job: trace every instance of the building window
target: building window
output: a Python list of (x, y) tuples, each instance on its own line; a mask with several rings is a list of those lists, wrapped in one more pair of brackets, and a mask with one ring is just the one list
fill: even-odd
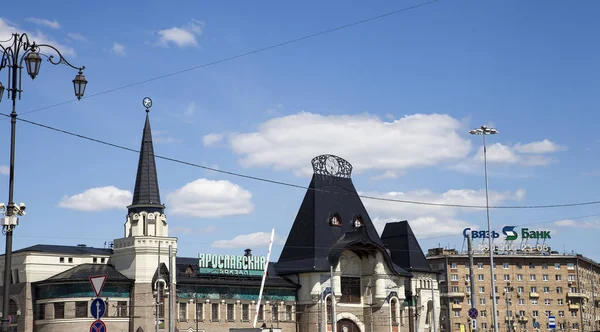
[(484, 275), (482, 274), (478, 274), (478, 279), (479, 281), (483, 281), (484, 279)]
[(559, 274), (555, 275), (556, 282), (557, 281), (561, 281), (562, 279), (562, 278), (560, 274)]
[(341, 216), (337, 213), (335, 213), (330, 219), (330, 225), (333, 226), (337, 227), (341, 227), (342, 223), (342, 221)]
[(451, 281), (458, 281), (458, 275), (456, 274), (452, 274), (451, 277)]
[(556, 288), (558, 294), (562, 294), (563, 292), (563, 288), (559, 286), (559, 287)]
[(219, 304), (217, 303), (212, 303), (211, 308), (211, 321), (219, 321)]
[(54, 318), (57, 319), (64, 319), (64, 302), (56, 302), (58, 303), (54, 303)]
[(487, 311), (486, 310), (482, 310), (480, 313), (481, 315), (481, 317), (486, 317), (487, 315)]
[(392, 298), (390, 306), (391, 304), (390, 312), (391, 310), (391, 316), (392, 324), (395, 325), (397, 324), (397, 316), (396, 312), (397, 304), (397, 300)]
[(360, 284), (360, 277), (341, 277), (341, 289), (342, 295), (340, 299), (341, 303), (361, 303)]
[(549, 306), (551, 304), (551, 300), (549, 299), (545, 299), (544, 302), (545, 305)]
[(127, 301), (118, 301), (117, 304), (117, 317), (127, 317)]
[(504, 277), (504, 281), (509, 281), (510, 279), (510, 275), (505, 274)]
[(454, 292), (459, 292), (459, 287), (457, 286), (451, 286), (451, 291)]
[(546, 286), (547, 287), (543, 287), (543, 289), (544, 293), (548, 294), (550, 292), (550, 288)]
[(507, 262), (503, 263), (503, 267), (504, 269), (508, 269), (509, 267), (509, 263), (505, 263)]
[(451, 267), (452, 269), (456, 269), (457, 267), (457, 263), (451, 263)]
[(565, 315), (564, 316), (564, 311), (558, 311), (558, 316), (560, 317), (564, 317)]
[(520, 305), (524, 305), (525, 304), (525, 300), (521, 298), (518, 299), (518, 304)]
[(576, 281), (576, 276), (571, 274), (569, 274), (568, 277), (568, 281)]
[(86, 301), (78, 301), (77, 303), (76, 301), (75, 316), (77, 318), (87, 318), (88, 316), (88, 302)]
[(562, 305), (564, 304), (563, 299), (558, 299), (557, 301), (557, 305), (563, 306)]
[(245, 321), (249, 321), (249, 304), (242, 304), (242, 320)]
[(534, 317), (538, 317), (539, 316), (539, 312), (537, 310), (533, 310), (535, 311), (532, 311), (532, 316)]
[(480, 305), (485, 305), (486, 301), (486, 299), (484, 298), (480, 298)]
[(43, 304), (38, 304), (36, 305), (37, 309), (36, 314), (36, 319), (39, 320), (44, 320), (45, 318), (46, 304), (41, 303)]
[(546, 274), (545, 274), (541, 277), (543, 277), (542, 280), (545, 281), (549, 281), (548, 275)]
[(538, 300), (536, 299), (531, 299), (531, 304), (533, 305), (537, 305), (538, 304)]
[(258, 316), (257, 320), (260, 321), (264, 321), (264, 305), (260, 305), (259, 309)]
[(561, 266), (560, 263), (556, 263), (554, 264), (555, 268), (555, 269), (559, 270)]
[(327, 321), (327, 323), (331, 323), (332, 321), (332, 303), (331, 296), (328, 296), (326, 300)]
[(105, 258), (101, 258), (101, 263), (105, 263)]
[(231, 322), (234, 321), (234, 304), (232, 303), (228, 303), (226, 307), (227, 314), (226, 312), (227, 317), (227, 321)]
[(575, 268), (574, 263), (568, 263), (567, 265), (567, 269), (569, 270), (573, 270)]
[(182, 322), (186, 322), (187, 320), (187, 303), (185, 302), (179, 302), (179, 318), (178, 320)]
[(530, 281), (536, 281), (536, 275), (530, 275)]
[[(285, 308), (285, 316), (286, 321), (293, 321), (292, 317), (292, 305), (286, 305)], [(395, 316), (395, 309), (393, 312)]]
[(278, 306), (279, 305), (275, 304), (273, 305), (272, 306), (271, 314), (272, 318), (272, 321), (276, 321), (275, 322), (279, 321), (279, 317)]
[(93, 257), (93, 263), (97, 263), (97, 258), (95, 257)]
[(64, 257), (60, 257), (59, 260), (60, 263), (64, 263), (65, 261)]
[(577, 317), (577, 311), (576, 310), (572, 310), (571, 312), (571, 316), (573, 317)]
[(202, 321), (203, 319), (203, 305), (205, 304), (196, 302), (196, 306), (195, 304), (196, 309), (196, 313), (195, 320), (198, 321)]
[(529, 263), (529, 268), (531, 269), (535, 269), (535, 264), (533, 263)]
[(520, 281), (524, 280), (523, 279), (523, 275), (522, 274), (518, 274), (517, 276), (517, 280)]
[(484, 293), (485, 291), (485, 287), (484, 286), (480, 286), (479, 289), (479, 293)]
[(69, 257), (68, 260), (69, 263), (73, 263), (73, 258), (71, 257)]
[(531, 286), (530, 288), (532, 293), (536, 293), (537, 291), (537, 287), (535, 286)]
[(543, 263), (542, 265), (542, 269), (548, 269), (548, 264), (547, 263)]
[(460, 317), (460, 312), (461, 311), (457, 310), (452, 311), (454, 312), (454, 317)]
[(483, 263), (477, 263), (478, 269), (483, 269)]
[(483, 330), (487, 329), (487, 323), (481, 323), (481, 327)]
[(520, 286), (517, 287), (517, 292), (519, 293), (523, 293), (524, 291), (524, 287)]

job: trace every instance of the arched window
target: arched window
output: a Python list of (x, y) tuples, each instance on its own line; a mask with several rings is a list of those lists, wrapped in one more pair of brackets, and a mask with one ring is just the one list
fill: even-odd
[(395, 298), (391, 300), (390, 305), (391, 316), (392, 324), (397, 324), (397, 298), (396, 300)]
[(327, 296), (326, 301), (327, 322), (328, 324), (332, 323), (332, 304), (331, 295), (329, 296)]
[(431, 324), (433, 312), (433, 303), (432, 301), (428, 301), (427, 304), (427, 311), (426, 320), (425, 324)]

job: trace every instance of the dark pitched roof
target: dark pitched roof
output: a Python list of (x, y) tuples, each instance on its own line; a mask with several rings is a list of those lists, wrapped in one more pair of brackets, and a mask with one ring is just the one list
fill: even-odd
[(149, 117), (147, 113), (143, 133), (136, 179), (133, 196), (132, 204), (128, 207), (129, 213), (142, 211), (153, 212), (157, 211), (163, 213), (165, 207), (161, 204), (154, 153)]
[(387, 248), (390, 250), (392, 259), (394, 263), (409, 271), (422, 272), (433, 272), (407, 220), (397, 222), (387, 223), (384, 228), (381, 238)]
[[(198, 275), (198, 258), (193, 258), (177, 257), (176, 262), (177, 284), (184, 284), (216, 285), (225, 286), (237, 286), (260, 287), (263, 276), (246, 276), (224, 275)], [(265, 283), (265, 287), (291, 288), (296, 289), (301, 287), (291, 280), (283, 276), (279, 276), (272, 263), (268, 264), (267, 276)], [(191, 274), (186, 273), (191, 266)]]
[(28, 252), (34, 252), (51, 253), (71, 255), (112, 255), (113, 251), (112, 249), (100, 248), (81, 246), (52, 245), (51, 245), (40, 244), (28, 247), (14, 251), (13, 253)]
[[(313, 176), (276, 266), (277, 271), (281, 274), (314, 271), (329, 271), (330, 260), (335, 264), (343, 249), (356, 250), (360, 247), (381, 252), (386, 259), (389, 268), (399, 274), (411, 275), (405, 271), (394, 268), (382, 242), (350, 178), (326, 175), (315, 173)], [(360, 216), (365, 224), (359, 232), (355, 231), (353, 221), (356, 216)], [(330, 221), (331, 216), (337, 213), (343, 222), (340, 227), (331, 226)], [(335, 246), (336, 250), (332, 250)]]
[(112, 265), (104, 264), (81, 264), (68, 270), (55, 275), (41, 282), (77, 281), (89, 281), (89, 277), (100, 275), (107, 275), (107, 281), (113, 282), (116, 281), (134, 281), (128, 278), (116, 270)]

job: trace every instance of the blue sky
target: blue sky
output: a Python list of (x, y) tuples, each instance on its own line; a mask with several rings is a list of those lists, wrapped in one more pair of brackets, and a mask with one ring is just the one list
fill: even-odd
[[(600, 74), (597, 14), (600, 4), (594, 1), (511, 1), (479, 2), (442, 0), (436, 3), (306, 40), (172, 76), (97, 95), (102, 92), (229, 57), (420, 3), (419, 1), (341, 2), (177, 2), (102, 2), (59, 6), (45, 2), (17, 4), (12, 15), (0, 14), (0, 41), (16, 30), (28, 32), (36, 41), (47, 41), (60, 48), (71, 63), (85, 65), (89, 83), (85, 99), (26, 114), (22, 118), (138, 149), (144, 120), (143, 96), (152, 97), (154, 104), (150, 113), (156, 154), (226, 170), (301, 185), (309, 185), (311, 157), (328, 153), (339, 155), (354, 165), (353, 182), (360, 192), (371, 196), (456, 204), (485, 205), (481, 137), (471, 137), (467, 131), (483, 124), (496, 126), (501, 134), (488, 139), (491, 205), (539, 205), (598, 200), (598, 152), (600, 144), (597, 134)], [(19, 122), (17, 140), (15, 199), (29, 206), (15, 233), (14, 248), (40, 243), (100, 246), (121, 235), (134, 184), (138, 155)], [(305, 193), (301, 190), (265, 183), (158, 160), (159, 183), (172, 235), (179, 237), (180, 256), (194, 256), (201, 252), (241, 254), (248, 245), (264, 255), (271, 227), (277, 234), (273, 255), (276, 260)], [(498, 231), (505, 225), (526, 225), (539, 230), (552, 230), (550, 244), (555, 250), (574, 250), (600, 261), (594, 242), (600, 226), (599, 205), (550, 209), (491, 209), (492, 227)], [(409, 219), (424, 250), (439, 245), (461, 248), (463, 227), (485, 228), (485, 210), (430, 207), (363, 200), (379, 231), (387, 221)], [(23, 96), (16, 109), (21, 114), (74, 99), (71, 81), (76, 73), (66, 66), (53, 66), (45, 61), (35, 82), (23, 76)], [(0, 150), (3, 174), (9, 161), (9, 121), (0, 119), (4, 137)], [(7, 201), (8, 176), (1, 175), (0, 192)], [(0, 112), (11, 112), (5, 94)], [(6, 70), (1, 71), (0, 79), (6, 86)]]

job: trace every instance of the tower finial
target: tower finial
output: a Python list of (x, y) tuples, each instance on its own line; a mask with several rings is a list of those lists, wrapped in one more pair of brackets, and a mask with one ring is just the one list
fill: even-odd
[(152, 101), (149, 97), (145, 97), (143, 100), (143, 104), (146, 109), (146, 113), (149, 113), (150, 109), (152, 106)]

